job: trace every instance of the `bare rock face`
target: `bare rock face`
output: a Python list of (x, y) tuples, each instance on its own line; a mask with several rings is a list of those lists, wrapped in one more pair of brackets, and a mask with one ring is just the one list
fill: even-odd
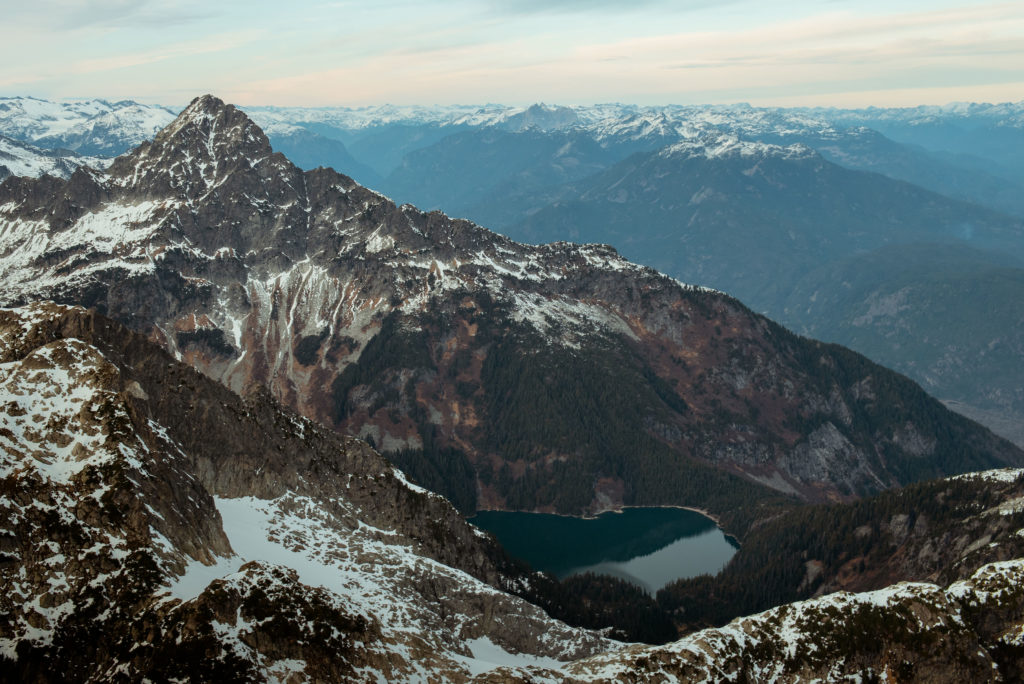
[[(207, 95), (196, 100), (153, 140), (115, 161), (108, 174), (81, 170), (68, 181), (9, 179), (0, 187), (0, 298), (9, 305), (46, 298), (100, 309), (238, 393), (262, 385), (282, 405), (344, 433), (369, 437), (419, 480), (441, 490), (467, 511), (480, 507), (577, 512), (624, 504), (686, 504), (719, 511), (778, 492), (811, 500), (848, 498), (918, 479), (1024, 461), (1024, 453), (936, 403), (912, 383), (841, 348), (798, 338), (720, 293), (694, 288), (625, 261), (606, 245), (521, 245), (467, 222), (394, 204), (328, 168), (302, 172), (272, 150), (263, 132), (236, 108)], [(600, 481), (621, 495), (609, 502), (594, 489)]]

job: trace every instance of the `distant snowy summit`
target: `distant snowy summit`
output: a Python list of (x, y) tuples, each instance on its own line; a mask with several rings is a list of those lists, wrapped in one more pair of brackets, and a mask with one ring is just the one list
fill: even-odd
[[(922, 129), (939, 124), (981, 126), (1024, 129), (1024, 102), (995, 104), (957, 103), (944, 106), (851, 109), (755, 107), (747, 104), (719, 105), (638, 105), (618, 103), (562, 106), (539, 103), (526, 106), (498, 105), (378, 105), (358, 107), (302, 107), (248, 106), (243, 109), (288, 155), (303, 158), (298, 149), (300, 135), (304, 151), (310, 146), (337, 148), (319, 154), (330, 160), (342, 160), (353, 170), (364, 171), (360, 162), (351, 159), (340, 142), (346, 132), (361, 136), (369, 130), (402, 127), (423, 127), (451, 132), (487, 128), (510, 132), (534, 130), (544, 133), (578, 131), (601, 143), (657, 141), (658, 146), (690, 141), (711, 149), (720, 147), (719, 136), (728, 135), (740, 140), (779, 143), (837, 140), (874, 134), (868, 128), (900, 126)], [(164, 106), (143, 104), (129, 100), (111, 102), (100, 99), (55, 102), (31, 97), (0, 98), (0, 135), (43, 149), (70, 151), (89, 158), (115, 157), (148, 140), (175, 118), (175, 110)], [(5, 164), (13, 175), (38, 175), (55, 170), (42, 162)], [(371, 172), (356, 174), (369, 181), (377, 181)], [(69, 164), (79, 163), (63, 153)]]
[(61, 148), (85, 155), (108, 157), (117, 156), (150, 138), (175, 118), (176, 112), (163, 106), (147, 105), (128, 100), (111, 103), (100, 99), (57, 102), (29, 97), (0, 98), (0, 133), (16, 140), (49, 149)]
[(105, 168), (111, 160), (98, 157), (83, 156), (67, 150), (57, 150), (45, 149), (0, 135), (0, 180), (12, 175), (17, 176), (39, 177), (47, 175), (68, 179), (76, 168), (84, 165), (96, 168)]

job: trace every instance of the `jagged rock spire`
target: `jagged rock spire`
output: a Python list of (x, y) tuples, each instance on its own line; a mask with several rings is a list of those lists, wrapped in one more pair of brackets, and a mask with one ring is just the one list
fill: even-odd
[(145, 143), (131, 153), (115, 161), (110, 170), (111, 176), (124, 185), (156, 187), (163, 191), (168, 186), (187, 197), (205, 193), (235, 171), (255, 167), (272, 155), (271, 143), (259, 126), (240, 110), (209, 94), (194, 99), (173, 122), (159, 132), (151, 143)]

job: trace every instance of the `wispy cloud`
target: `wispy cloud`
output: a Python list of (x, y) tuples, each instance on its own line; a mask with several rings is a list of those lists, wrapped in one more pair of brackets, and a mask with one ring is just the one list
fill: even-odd
[(1005, 84), (1007, 100), (1024, 97), (1014, 86), (1024, 80), (1024, 3), (958, 0), (862, 0), (858, 3), (806, 0), (769, 3), (752, 0), (642, 0), (634, 3), (606, 0), (379, 0), (371, 4), (349, 0), (298, 0), (288, 5), (227, 0), (204, 5), (195, 0), (40, 0), (5, 15), (5, 41), (0, 41), (0, 87), (59, 97), (72, 87), (76, 94), (160, 99), (160, 94), (212, 89), (245, 104), (328, 104), (476, 102), (591, 102), (598, 101), (677, 102), (812, 98), (822, 94), (915, 92), (932, 95), (975, 85)]
[(267, 32), (260, 30), (247, 30), (213, 35), (133, 53), (125, 53), (74, 62), (68, 65), (68, 72), (72, 74), (88, 74), (108, 71), (149, 64), (166, 60), (230, 51), (244, 45), (255, 43), (266, 38)]
[(89, 28), (136, 27), (142, 26), (163, 27), (191, 24), (218, 16), (209, 5), (179, 0), (35, 0), (30, 3), (24, 3), (5, 8), (4, 19), (8, 25), (25, 25), (48, 28), (52, 30), (77, 30)]
[(676, 13), (715, 8), (742, 3), (751, 0), (634, 0), (627, 2), (620, 0), (490, 0), (485, 5), (493, 11), (506, 14), (586, 14), (611, 15), (656, 9), (664, 13)]

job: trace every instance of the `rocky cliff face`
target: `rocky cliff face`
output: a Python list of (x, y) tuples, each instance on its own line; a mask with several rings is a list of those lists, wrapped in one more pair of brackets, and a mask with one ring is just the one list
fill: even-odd
[(47, 298), (100, 308), (237, 392), (258, 384), (296, 412), (345, 432), (370, 438), (423, 481), (436, 480), (467, 510), (477, 506), (578, 511), (631, 503), (697, 504), (719, 509), (771, 490), (810, 499), (854, 496), (923, 477), (1022, 461), (1022, 452), (940, 406), (908, 381), (842, 349), (797, 338), (723, 294), (690, 287), (622, 259), (607, 246), (522, 245), (465, 222), (395, 204), (328, 169), (303, 172), (271, 150), (264, 133), (240, 111), (209, 96), (197, 99), (151, 142), (116, 160), (107, 174), (80, 169), (69, 181), (9, 179), (0, 187), (0, 276), (7, 305)]

